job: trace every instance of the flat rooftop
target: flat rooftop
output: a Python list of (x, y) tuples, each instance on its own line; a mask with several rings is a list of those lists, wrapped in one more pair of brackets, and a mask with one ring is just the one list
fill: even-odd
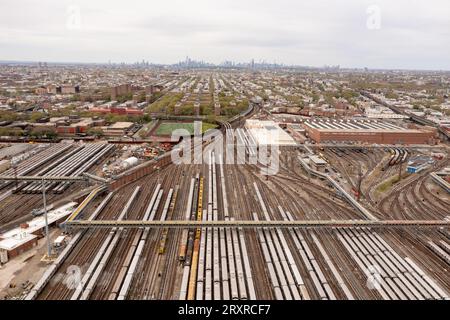
[(245, 126), (248, 132), (259, 145), (270, 145), (287, 146), (296, 145), (295, 140), (287, 133), (276, 123), (273, 121), (247, 120)]
[(109, 130), (124, 130), (130, 128), (134, 125), (132, 122), (117, 122), (108, 127)]
[[(23, 228), (19, 227), (12, 229), (0, 235), (0, 237), (4, 240), (0, 240), (0, 249), (8, 250), (9, 251), (35, 238), (33, 233), (45, 227), (45, 216), (39, 216), (27, 222), (28, 226), (27, 228)], [(51, 224), (69, 215), (72, 211), (76, 204), (74, 201), (63, 206), (48, 212), (48, 223)]]
[(312, 119), (304, 122), (304, 125), (310, 128), (319, 130), (340, 131), (366, 131), (381, 132), (392, 131), (413, 132), (417, 132), (420, 130), (410, 129), (406, 129), (391, 123), (383, 121), (365, 120), (350, 120), (320, 119)]
[(433, 162), (433, 161), (430, 157), (426, 156), (418, 156), (416, 157), (411, 159), (408, 163), (408, 167), (419, 167), (434, 163)]
[(310, 161), (311, 161), (316, 165), (326, 165), (327, 163), (327, 162), (318, 156), (316, 155), (313, 155), (309, 156)]

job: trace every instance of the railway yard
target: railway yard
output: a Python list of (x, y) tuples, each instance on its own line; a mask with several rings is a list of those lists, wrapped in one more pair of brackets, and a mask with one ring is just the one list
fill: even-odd
[(442, 305), (449, 314), (450, 280), (450, 1), (339, 1), (200, 1), (44, 1), (32, 6), (29, 1), (0, 0), (0, 26), (0, 315), (7, 319), (5, 306), (11, 305), (11, 313), (64, 317), (69, 313), (87, 317), (86, 306), (100, 306), (101, 315), (108, 319), (122, 312), (132, 318), (142, 306), (141, 316), (189, 319), (286, 319), (312, 314), (315, 318), (326, 312), (336, 319), (341, 308), (345, 319), (369, 315), (379, 320), (398, 304), (405, 318), (424, 310), (430, 318)]
[[(449, 195), (433, 182), (430, 173), (449, 166), (448, 159), (435, 162), (418, 175), (410, 175), (404, 173), (406, 165), (406, 158), (429, 153), (425, 150), (417, 151), (408, 151), (399, 149), (398, 155), (395, 151), (386, 149), (376, 150), (363, 150), (358, 148), (340, 151), (335, 148), (325, 151), (325, 156), (341, 173), (342, 178), (348, 181), (352, 189), (357, 192), (359, 184), (361, 195), (367, 195), (365, 200), (368, 206), (379, 214), (378, 218), (403, 219), (413, 219), (419, 217), (423, 219), (445, 219), (448, 215)], [(385, 192), (383, 182), (389, 181), (393, 178), (397, 182), (389, 190), (389, 192)], [(403, 180), (397, 183), (400, 172), (401, 172)]]
[[(97, 143), (89, 145), (80, 145), (68, 143), (59, 143), (59, 144), (39, 146), (37, 153), (32, 155), (14, 167), (2, 173), (3, 176), (9, 176), (13, 181), (2, 181), (0, 185), (1, 198), (0, 207), (0, 229), (4, 229), (8, 225), (24, 221), (32, 216), (32, 211), (35, 209), (39, 210), (42, 206), (42, 189), (45, 185), (48, 200), (50, 204), (54, 203), (58, 204), (64, 202), (68, 199), (72, 199), (78, 192), (82, 197), (86, 184), (82, 182), (58, 181), (49, 182), (35, 181), (28, 181), (18, 180), (24, 176), (32, 176), (41, 177), (46, 176), (69, 177), (80, 177), (87, 172), (94, 172), (99, 168), (99, 164), (112, 152), (114, 146), (101, 143)], [(14, 180), (16, 176), (18, 179)]]
[[(50, 266), (37, 284), (25, 293), (25, 299), (117, 299), (246, 300), (263, 299), (350, 299), (448, 299), (450, 290), (449, 269), (449, 229), (408, 228), (404, 229), (336, 228), (269, 228), (242, 229), (236, 228), (201, 227), (188, 229), (163, 228), (151, 229), (127, 229), (119, 226), (109, 229), (69, 230), (67, 246)], [(170, 164), (114, 190), (108, 190), (87, 204), (83, 211), (84, 220), (105, 220), (161, 221), (170, 220), (223, 221), (364, 220), (368, 218), (324, 181), (310, 175), (299, 164), (298, 158), (307, 152), (301, 148), (280, 149), (280, 167), (277, 175), (265, 176), (260, 164), (225, 164), (225, 155), (217, 152), (215, 147), (224, 140), (216, 139), (202, 149), (204, 164)], [(406, 176), (387, 193), (379, 197), (366, 191), (397, 173), (401, 158), (396, 165), (390, 150), (339, 150), (333, 148), (320, 151), (353, 189), (362, 175), (362, 194), (370, 195), (364, 202), (375, 217), (381, 220), (448, 220), (449, 196), (430, 181), (429, 173), (449, 164), (444, 160), (414, 176)], [(17, 176), (33, 175), (76, 176), (96, 166), (112, 147), (98, 144), (84, 146), (58, 145), (45, 149), (17, 167)], [(2, 189), (13, 194), (2, 201), (1, 220), (10, 221), (33, 207), (40, 201), (41, 183), (21, 181), (17, 186), (14, 182), (5, 182)], [(48, 182), (47, 190), (49, 203), (83, 188), (83, 182)], [(76, 162), (76, 157), (82, 157), (86, 161)]]
[[(286, 115), (276, 105), (308, 98), (317, 83), (299, 77), (289, 86), (287, 78), (280, 78), (272, 91), (267, 77), (257, 78), (237, 73), (185, 72), (171, 76), (156, 87), (163, 91), (147, 108), (156, 117), (150, 122), (166, 121), (168, 130), (180, 126), (190, 127), (193, 119), (206, 121), (219, 130), (207, 130), (198, 144), (189, 145), (190, 139), (167, 143), (168, 147), (155, 149), (142, 140), (119, 139), (65, 140), (48, 143), (20, 143), (2, 146), (0, 152), (11, 164), (0, 173), (0, 281), (2, 267), (13, 275), (0, 291), (0, 298), (39, 300), (450, 300), (450, 199), (448, 179), (450, 165), (448, 143), (435, 128), (417, 129), (418, 124), (401, 120), (354, 120), (357, 102), (368, 103), (362, 96), (342, 111), (344, 120), (310, 120), (318, 110)], [(45, 237), (44, 218), (46, 210), (51, 217), (52, 243), (43, 259), (22, 258), (25, 251), (35, 250), (32, 256), (43, 255)], [(417, 133), (421, 143), (428, 137), (427, 144), (402, 143), (381, 146), (373, 141), (392, 141), (410, 132)], [(32, 280), (16, 284), (13, 276), (27, 268), (35, 274)], [(190, 161), (172, 162), (174, 152)], [(136, 158), (138, 152), (152, 154), (144, 160)], [(315, 139), (308, 131), (314, 129), (322, 135)], [(347, 141), (363, 130), (365, 137)], [(21, 263), (22, 269), (13, 270), (13, 265)], [(190, 223), (179, 226), (167, 222)]]

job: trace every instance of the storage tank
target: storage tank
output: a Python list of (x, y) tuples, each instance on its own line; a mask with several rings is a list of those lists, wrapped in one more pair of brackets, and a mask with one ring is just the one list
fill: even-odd
[(127, 169), (137, 165), (138, 163), (138, 159), (135, 157), (132, 157), (128, 158), (122, 162), (122, 167), (125, 169)]

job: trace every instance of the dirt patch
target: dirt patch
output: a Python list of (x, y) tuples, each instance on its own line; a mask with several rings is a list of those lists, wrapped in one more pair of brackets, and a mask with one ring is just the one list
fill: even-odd
[[(47, 263), (41, 261), (42, 257), (46, 254), (47, 247), (45, 238), (43, 238), (38, 241), (38, 245), (34, 248), (11, 260), (0, 268), (0, 300), (7, 299), (22, 299), (26, 294), (31, 289), (32, 285), (38, 281), (48, 267)], [(53, 229), (50, 233), (50, 237), (52, 241), (59, 235), (61, 234), (61, 230), (57, 229)]]

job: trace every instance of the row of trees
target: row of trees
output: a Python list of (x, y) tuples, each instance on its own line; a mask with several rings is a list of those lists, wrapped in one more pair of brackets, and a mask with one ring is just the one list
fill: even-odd
[(36, 122), (43, 118), (49, 116), (45, 113), (41, 112), (36, 112), (36, 111), (29, 113), (20, 113), (12, 111), (2, 111), (0, 114), (0, 121), (21, 121)]
[(25, 130), (18, 128), (8, 128), (2, 127), (4, 128), (0, 128), (0, 136), (5, 136), (20, 137), (25, 136), (37, 139), (48, 139), (52, 140), (57, 138), (57, 134), (54, 130), (50, 129), (37, 128), (30, 130)]
[(153, 103), (147, 108), (147, 111), (151, 113), (162, 113), (173, 114), (175, 105), (182, 99), (184, 94), (182, 93), (173, 94), (169, 93), (162, 97), (160, 100)]

